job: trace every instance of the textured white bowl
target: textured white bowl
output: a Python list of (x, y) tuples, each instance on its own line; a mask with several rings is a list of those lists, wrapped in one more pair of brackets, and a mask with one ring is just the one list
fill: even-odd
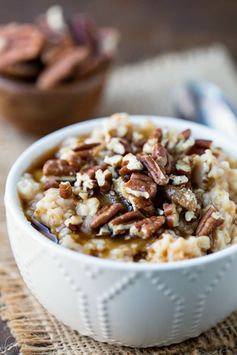
[[(39, 140), (24, 152), (16, 162), (9, 173), (6, 188), (5, 201), (9, 236), (13, 252), (20, 271), (27, 285), (35, 296), (46, 309), (60, 320), (82, 334), (90, 336), (100, 341), (139, 347), (159, 346), (178, 342), (198, 335), (226, 317), (237, 307), (237, 245), (211, 255), (187, 261), (163, 264), (140, 264), (111, 261), (79, 254), (55, 244), (36, 231), (24, 217), (17, 194), (16, 185), (20, 176), (34, 160), (69, 136), (88, 133), (102, 122), (98, 119), (85, 122), (64, 128)], [(211, 139), (237, 158), (237, 148), (236, 143), (217, 132), (199, 125), (175, 119), (149, 117), (160, 126), (165, 126), (179, 130), (190, 127), (196, 137)], [(148, 116), (132, 116), (134, 121), (145, 120)]]

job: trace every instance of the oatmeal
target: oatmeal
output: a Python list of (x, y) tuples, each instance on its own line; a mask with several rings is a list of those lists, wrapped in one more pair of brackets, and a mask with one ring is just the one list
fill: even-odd
[(97, 257), (125, 261), (160, 263), (194, 258), (215, 252), (233, 244), (237, 241), (236, 205), (237, 201), (237, 162), (227, 155), (219, 148), (213, 146), (212, 141), (194, 138), (190, 129), (179, 132), (157, 127), (150, 121), (140, 124), (133, 124), (127, 114), (115, 114), (103, 122), (101, 127), (94, 129), (88, 136), (70, 137), (60, 144), (48, 158), (33, 166), (18, 181), (18, 190), (26, 217), (36, 229), (48, 238), (66, 248)]

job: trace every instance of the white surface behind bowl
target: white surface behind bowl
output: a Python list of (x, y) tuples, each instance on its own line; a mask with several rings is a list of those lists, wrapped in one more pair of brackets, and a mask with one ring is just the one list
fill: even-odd
[[(60, 320), (82, 334), (90, 336), (100, 341), (139, 347), (159, 346), (178, 342), (198, 335), (230, 314), (237, 306), (237, 245), (213, 254), (192, 260), (162, 264), (143, 264), (120, 262), (100, 259), (71, 251), (53, 243), (32, 227), (23, 214), (17, 194), (16, 185), (19, 178), (32, 162), (67, 137), (77, 134), (86, 134), (102, 122), (98, 119), (80, 123), (60, 130), (39, 140), (24, 152), (12, 167), (7, 180), (5, 199), (8, 229), (11, 245), (17, 264), (26, 283), (34, 295), (46, 309)], [(196, 124), (175, 119), (150, 117), (158, 125), (180, 130), (190, 127), (196, 137), (214, 140), (215, 145), (223, 147), (226, 152), (231, 154), (237, 158), (237, 148), (235, 142), (215, 131)], [(135, 122), (147, 119), (147, 116), (131, 116)]]

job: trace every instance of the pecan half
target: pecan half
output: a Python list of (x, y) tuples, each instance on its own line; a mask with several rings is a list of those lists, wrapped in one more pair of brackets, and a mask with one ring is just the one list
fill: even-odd
[(74, 152), (84, 151), (86, 150), (90, 150), (100, 145), (102, 143), (96, 142), (94, 143), (80, 143), (74, 148), (73, 149)]
[(106, 206), (100, 209), (96, 214), (93, 219), (91, 223), (91, 227), (93, 228), (97, 228), (107, 223), (114, 218), (116, 214), (124, 210), (122, 204), (118, 203), (113, 204), (115, 205)]
[(59, 193), (60, 197), (64, 198), (62, 199), (67, 199), (71, 197), (72, 195), (72, 188), (70, 183), (68, 182), (61, 182), (59, 186)]
[(43, 174), (47, 176), (64, 176), (71, 175), (75, 174), (75, 171), (72, 166), (70, 166), (68, 162), (65, 160), (64, 160), (57, 159), (47, 160), (43, 167)]
[(167, 150), (162, 144), (158, 143), (156, 144), (155, 145), (153, 149), (152, 156), (153, 160), (154, 159), (158, 162), (159, 166), (164, 167), (165, 167), (168, 161), (168, 154)]
[(166, 223), (169, 228), (173, 228), (177, 226), (178, 226), (179, 222), (179, 216), (177, 212), (176, 206), (175, 204), (171, 204), (165, 203), (163, 206), (164, 212), (166, 219)]
[[(32, 80), (36, 78), (40, 71), (40, 66), (36, 63), (32, 63), (28, 61), (26, 62), (19, 62), (4, 66), (2, 69), (0, 66), (0, 72), (8, 76), (23, 80), (30, 79)], [(1, 35), (0, 37), (0, 44), (1, 42)], [(1, 53), (1, 48), (0, 51)]]
[(173, 186), (169, 185), (165, 189), (166, 196), (174, 203), (181, 206), (182, 207), (187, 210), (194, 211), (198, 208), (198, 205), (196, 197), (192, 190), (187, 188)]
[(134, 222), (135, 222), (140, 219), (142, 219), (145, 217), (138, 211), (130, 211), (132, 212), (127, 212), (124, 214), (116, 218), (109, 222), (109, 228), (111, 229), (114, 236), (118, 235), (122, 235), (124, 234), (130, 229)]
[(196, 236), (209, 236), (214, 230), (216, 228), (222, 224), (223, 224), (224, 220), (219, 216), (217, 215), (217, 211), (215, 207), (213, 206), (211, 206), (205, 213), (201, 219), (196, 230)]
[(153, 158), (149, 155), (144, 154), (140, 154), (139, 156), (138, 154), (138, 158), (148, 170), (151, 176), (157, 185), (167, 185), (169, 180), (169, 177), (163, 172), (161, 168)]
[(62, 55), (52, 64), (46, 68), (38, 78), (37, 83), (36, 81), (37, 86), (41, 89), (49, 89), (54, 87), (62, 81), (70, 76), (75, 68), (83, 63), (89, 57), (89, 52), (88, 48), (84, 47), (73, 47), (63, 51)]
[(35, 58), (38, 54), (42, 47), (44, 42), (44, 37), (37, 27), (32, 25), (20, 25), (13, 23), (9, 24), (0, 28), (1, 49), (0, 64), (1, 69), (7, 66)]
[(110, 221), (110, 224), (114, 225), (127, 224), (131, 223), (139, 219), (143, 219), (144, 217), (142, 213), (138, 211), (130, 211), (132, 212), (127, 212), (117, 217)]
[(153, 198), (156, 194), (157, 190), (157, 187), (153, 180), (150, 177), (140, 173), (132, 173), (132, 174), (129, 181), (124, 185), (126, 189), (126, 191), (136, 196), (137, 197)]
[(165, 222), (165, 217), (163, 216), (153, 216), (149, 218), (146, 218), (140, 221), (135, 223), (134, 228), (131, 229), (132, 234), (134, 232), (136, 236), (138, 236), (144, 239), (148, 238), (155, 234), (162, 226)]

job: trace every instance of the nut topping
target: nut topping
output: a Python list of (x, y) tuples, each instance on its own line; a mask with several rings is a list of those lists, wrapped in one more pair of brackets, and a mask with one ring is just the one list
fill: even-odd
[(202, 148), (208, 149), (210, 148), (212, 144), (212, 140), (196, 139), (195, 142), (195, 146)]
[(169, 178), (162, 170), (155, 160), (149, 155), (142, 154), (138, 156), (138, 158), (143, 164), (146, 167), (154, 181), (157, 185), (167, 185)]
[(149, 198), (153, 198), (156, 194), (157, 189), (156, 185), (152, 179), (150, 177), (140, 173), (132, 173), (132, 174), (129, 181), (124, 185), (126, 189), (127, 192), (132, 194), (137, 197), (143, 197), (147, 199)]
[(190, 138), (191, 134), (191, 129), (185, 129), (185, 130), (179, 133), (179, 138), (184, 140), (188, 140), (186, 139)]
[(196, 138), (194, 146), (192, 147), (188, 153), (191, 154), (201, 155), (204, 154), (207, 149), (211, 149), (210, 148), (212, 144), (212, 142), (211, 140), (197, 139)]
[(127, 212), (115, 218), (111, 221), (110, 220), (110, 224), (114, 225), (127, 224), (131, 223), (139, 219), (143, 219), (144, 217), (142, 213), (138, 211), (130, 211), (132, 212)]
[(91, 227), (93, 228), (97, 228), (107, 223), (115, 217), (115, 215), (124, 210), (122, 204), (118, 203), (116, 203), (116, 204), (108, 206), (106, 206), (99, 210), (94, 217), (91, 223)]
[(121, 170), (120, 168), (119, 173), (121, 175), (126, 175), (131, 173), (131, 172), (143, 170), (143, 166), (139, 161), (136, 156), (130, 153), (123, 157)]
[(159, 230), (165, 222), (165, 218), (162, 216), (154, 216), (152, 217), (143, 219), (143, 220), (136, 223), (135, 223), (134, 227), (131, 228), (130, 233), (133, 234), (133, 232), (135, 236), (140, 236), (141, 238), (145, 238), (145, 239), (150, 237), (159, 231)]
[(78, 144), (74, 149), (73, 147), (73, 151), (76, 152), (87, 151), (92, 149), (100, 145), (102, 143), (97, 142), (99, 143), (82, 143)]
[(176, 205), (174, 204), (169, 204), (165, 203), (163, 206), (164, 212), (166, 219), (166, 223), (169, 228), (173, 228), (177, 226), (178, 226), (179, 222), (179, 216), (177, 212)]
[(100, 188), (101, 192), (105, 192), (103, 193), (109, 192), (111, 186), (112, 178), (112, 174), (108, 169), (104, 170), (98, 169), (95, 174), (95, 177), (97, 181), (98, 185)]
[(47, 176), (64, 176), (76, 174), (72, 166), (70, 166), (68, 162), (66, 160), (54, 159), (52, 160), (47, 160), (43, 167), (43, 174)]
[[(180, 133), (166, 129), (155, 130), (153, 123), (135, 124), (129, 122), (126, 114), (117, 114), (106, 121), (87, 136), (66, 138), (53, 153), (51, 159), (47, 161), (41, 170), (39, 164), (21, 177), (18, 186), (19, 195), (22, 199), (27, 216), (33, 223), (34, 218), (47, 227), (50, 233), (56, 237), (59, 243), (66, 247), (97, 257), (137, 262), (164, 262), (195, 258), (215, 251), (237, 242), (236, 198), (237, 190), (234, 181), (237, 163), (219, 148), (211, 147), (211, 141), (194, 139), (189, 128)], [(136, 145), (139, 140), (145, 141), (137, 150)], [(194, 150), (206, 152), (201, 155)]]
[(100, 170), (105, 171), (103, 170), (107, 169), (108, 165), (109, 164), (103, 163), (96, 165), (89, 168), (87, 171), (88, 176), (92, 179), (96, 179), (95, 178), (96, 171), (100, 169)]
[(70, 183), (68, 182), (61, 182), (59, 186), (59, 191), (60, 197), (64, 198), (62, 199), (67, 199), (71, 197), (72, 193), (72, 188)]
[(59, 182), (52, 178), (48, 180), (47, 180), (44, 185), (44, 189), (47, 190), (51, 188), (58, 188), (59, 186)]
[(129, 152), (130, 152), (130, 146), (128, 142), (125, 138), (111, 138), (109, 142), (107, 144), (107, 149), (112, 151), (117, 154), (123, 155)]
[(176, 187), (170, 185), (166, 187), (165, 191), (168, 198), (174, 203), (181, 206), (182, 207), (187, 210), (194, 211), (198, 208), (198, 205), (197, 200), (195, 195), (192, 191), (191, 189)]
[(149, 138), (156, 138), (159, 142), (161, 139), (163, 134), (162, 133), (162, 129), (160, 128), (156, 128), (151, 134)]
[(201, 219), (196, 230), (196, 236), (209, 236), (215, 229), (217, 227), (223, 224), (224, 220), (220, 216), (214, 206), (211, 206), (205, 213)]

